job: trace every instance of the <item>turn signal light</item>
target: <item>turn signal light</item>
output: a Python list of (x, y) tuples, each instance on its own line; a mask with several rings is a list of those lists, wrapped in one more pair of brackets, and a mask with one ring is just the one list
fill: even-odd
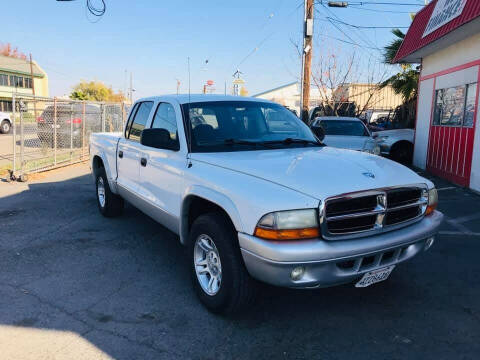
[(427, 216), (433, 213), (437, 207), (438, 203), (438, 194), (436, 189), (434, 188), (433, 188), (429, 190), (428, 195), (428, 205), (426, 209), (425, 214)]
[(270, 240), (291, 240), (308, 239), (315, 238), (319, 237), (319, 232), (318, 228), (291, 229), (285, 229), (281, 230), (273, 229), (268, 229), (260, 227), (256, 227), (255, 232), (255, 236), (265, 239)]

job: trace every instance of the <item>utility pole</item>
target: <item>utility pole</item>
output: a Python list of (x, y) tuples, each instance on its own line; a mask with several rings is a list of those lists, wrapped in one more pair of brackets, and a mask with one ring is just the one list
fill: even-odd
[(304, 36), (302, 52), (302, 60), (301, 95), (301, 119), (306, 123), (308, 122), (310, 91), (311, 73), (312, 51), (313, 26), (314, 6), (314, 0), (304, 0)]
[(130, 104), (133, 104), (133, 75), (131, 71), (130, 74), (130, 83), (129, 96)]

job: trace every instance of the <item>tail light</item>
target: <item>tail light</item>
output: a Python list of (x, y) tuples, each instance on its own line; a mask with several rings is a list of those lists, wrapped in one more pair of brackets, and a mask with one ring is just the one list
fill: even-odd
[(45, 121), (43, 117), (41, 116), (40, 116), (36, 118), (38, 124), (39, 123), (45, 123)]
[(82, 119), (80, 118), (76, 118), (71, 120), (66, 120), (66, 124), (72, 124), (70, 123), (76, 124), (80, 124), (82, 123)]

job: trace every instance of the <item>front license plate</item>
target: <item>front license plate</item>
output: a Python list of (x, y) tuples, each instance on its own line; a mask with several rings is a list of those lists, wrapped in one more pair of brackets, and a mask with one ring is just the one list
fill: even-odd
[(356, 283), (355, 287), (366, 287), (379, 282), (386, 280), (389, 276), (395, 267), (395, 265), (391, 265), (391, 266), (373, 271), (364, 274), (360, 281)]

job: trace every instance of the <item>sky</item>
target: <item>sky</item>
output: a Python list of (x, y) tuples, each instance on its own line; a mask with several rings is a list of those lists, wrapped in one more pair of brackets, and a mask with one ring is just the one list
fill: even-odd
[[(61, 2), (53, 0), (10, 0), (7, 7), (2, 7), (1, 43), (10, 43), (26, 54), (31, 53), (34, 59), (49, 74), (50, 96), (61, 96), (70, 93), (73, 86), (81, 80), (99, 80), (121, 92), (127, 87), (131, 72), (133, 77), (134, 98), (171, 93), (175, 93), (178, 79), (181, 93), (188, 93), (188, 73), (187, 58), (190, 58), (191, 80), (191, 93), (200, 93), (206, 80), (214, 80), (216, 93), (223, 93), (225, 85), (230, 93), (233, 72), (239, 67), (250, 95), (298, 80), (301, 70), (297, 52), (293, 43), (299, 43), (302, 35), (303, 0), (245, 0), (241, 1), (221, 0), (105, 0), (107, 6), (105, 15), (95, 23), (86, 11), (86, 0)], [(354, 52), (362, 64), (380, 59), (380, 51), (375, 49), (383, 47), (394, 38), (389, 29), (359, 29), (335, 22), (339, 20), (358, 26), (408, 27), (411, 22), (409, 13), (420, 10), (421, 6), (400, 6), (398, 3), (423, 4), (425, 0), (382, 0), (397, 5), (357, 5), (346, 8), (325, 8), (318, 0), (315, 14), (314, 67), (317, 56), (324, 54), (338, 54), (344, 57)], [(395, 71), (396, 67), (389, 67), (387, 71)], [(334, 26), (328, 18), (334, 19)]]

